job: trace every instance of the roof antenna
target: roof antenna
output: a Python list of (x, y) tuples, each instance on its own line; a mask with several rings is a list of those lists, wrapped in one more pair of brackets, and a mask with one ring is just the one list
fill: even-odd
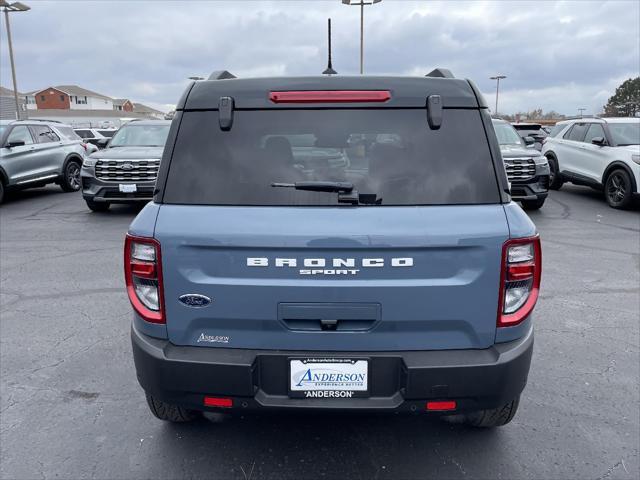
[(327, 67), (322, 73), (325, 75), (333, 75), (338, 73), (332, 68), (331, 45), (331, 20), (329, 17), (328, 22), (328, 63)]

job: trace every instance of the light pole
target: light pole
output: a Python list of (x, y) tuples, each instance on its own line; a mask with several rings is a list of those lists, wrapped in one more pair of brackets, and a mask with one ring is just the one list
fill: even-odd
[(342, 0), (342, 4), (353, 6), (360, 6), (360, 73), (362, 76), (363, 72), (364, 42), (364, 6), (368, 5), (372, 5), (380, 2), (383, 0), (374, 0), (367, 2), (363, 0), (357, 3), (352, 0)]
[(499, 84), (501, 79), (505, 79), (508, 78), (504, 75), (497, 75), (489, 78), (492, 80), (496, 80), (497, 81), (496, 86), (496, 95), (495, 106), (495, 110), (494, 114), (497, 115), (498, 113), (498, 104), (499, 88)]
[(30, 10), (30, 7), (20, 2), (15, 2), (10, 4), (5, 0), (0, 0), (0, 7), (4, 11), (7, 30), (8, 44), (13, 84), (14, 96), (16, 111), (16, 119), (20, 120), (20, 108), (18, 98), (18, 89), (17, 85), (14, 60), (11, 34), (9, 18), (8, 12), (17, 12)]

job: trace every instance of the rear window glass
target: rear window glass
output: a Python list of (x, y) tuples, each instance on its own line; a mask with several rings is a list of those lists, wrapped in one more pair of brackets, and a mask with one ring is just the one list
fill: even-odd
[(522, 137), (530, 136), (535, 138), (540, 137), (544, 137), (548, 136), (547, 132), (544, 130), (540, 128), (541, 129), (525, 129), (519, 128), (521, 129), (516, 129), (518, 134)]
[(273, 182), (291, 183), (309, 181), (350, 182), (359, 195), (361, 205), (416, 205), (500, 203), (500, 195), (485, 133), (478, 110), (447, 110), (440, 130), (429, 130), (425, 109), (348, 109), (342, 110), (279, 110), (235, 111), (232, 130), (225, 132), (220, 130), (217, 111), (184, 112), (170, 166), (164, 194), (164, 203), (219, 205), (339, 205), (336, 192), (318, 192), (272, 187)]
[(65, 127), (57, 126), (57, 130), (68, 139), (73, 140), (80, 140), (81, 138), (71, 127), (63, 126)]
[(109, 138), (113, 137), (116, 131), (117, 130), (98, 130), (99, 133), (105, 137), (109, 137)]
[(89, 130), (85, 130), (77, 129), (74, 131), (82, 138), (92, 138), (94, 137), (93, 133)]

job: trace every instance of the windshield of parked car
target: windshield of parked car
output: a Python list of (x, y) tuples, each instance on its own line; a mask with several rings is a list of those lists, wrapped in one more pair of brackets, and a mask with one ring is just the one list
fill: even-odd
[(504, 123), (499, 122), (494, 123), (494, 127), (498, 141), (500, 145), (513, 145), (522, 146), (521, 138), (516, 131), (510, 124)]
[(618, 146), (635, 145), (640, 145), (640, 122), (633, 123), (609, 123), (609, 130), (614, 144)]
[[(430, 130), (424, 109), (328, 109), (324, 110), (301, 110), (235, 111), (231, 131), (221, 131), (218, 111), (190, 111), (183, 114), (179, 135), (174, 148), (163, 199), (165, 203), (216, 205), (266, 205), (299, 206), (338, 205), (347, 190), (359, 200), (359, 204), (373, 206), (406, 205), (486, 204), (500, 202), (499, 188), (485, 132), (477, 110), (448, 109), (440, 130)], [(326, 189), (315, 183), (310, 187), (308, 182), (322, 182)]]
[(110, 142), (109, 147), (139, 146), (158, 147), (163, 147), (166, 141), (168, 135), (170, 124), (154, 125), (140, 125), (130, 124), (119, 129)]

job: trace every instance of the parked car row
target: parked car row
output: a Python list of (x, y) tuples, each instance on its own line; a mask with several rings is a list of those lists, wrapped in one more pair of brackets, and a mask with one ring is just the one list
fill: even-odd
[[(539, 208), (544, 204), (547, 188), (557, 190), (566, 182), (590, 187), (603, 192), (607, 203), (614, 208), (626, 208), (631, 205), (633, 198), (638, 195), (640, 182), (640, 118), (604, 118), (594, 117), (561, 121), (549, 128), (537, 123), (510, 123), (495, 119), (494, 125), (511, 185), (512, 198), (521, 202), (525, 209)], [(522, 145), (528, 154), (526, 159), (518, 158), (523, 152)], [(514, 132), (521, 138), (516, 138)]]
[[(0, 203), (6, 190), (43, 186), (48, 183), (58, 183), (67, 191), (83, 190), (83, 197), (92, 211), (106, 211), (112, 203), (145, 202), (151, 200), (164, 145), (171, 121), (163, 120), (135, 120), (117, 129), (74, 128), (56, 121), (29, 120), (25, 121), (3, 121), (0, 125), (0, 144), (2, 148), (0, 167)], [(537, 210), (543, 206), (549, 189), (559, 189), (566, 181), (604, 191), (606, 201), (614, 208), (626, 208), (637, 194), (640, 181), (640, 118), (583, 118), (559, 122), (547, 131), (542, 125), (533, 123), (512, 124), (499, 119), (492, 119), (510, 185), (512, 198), (521, 203), (525, 210)], [(83, 165), (80, 171), (76, 165)]]
[(559, 190), (565, 182), (587, 186), (603, 191), (607, 203), (614, 208), (626, 208), (631, 204), (633, 197), (637, 195), (640, 182), (640, 118), (584, 118), (559, 122), (555, 127), (555, 134), (546, 138), (543, 144), (542, 153), (548, 160), (550, 168), (550, 189)]
[(23, 121), (0, 121), (0, 204), (6, 191), (11, 190), (43, 186), (52, 183), (58, 183), (65, 192), (80, 190), (80, 174), (81, 166), (90, 149), (73, 131), (70, 126), (54, 121), (27, 120)]

